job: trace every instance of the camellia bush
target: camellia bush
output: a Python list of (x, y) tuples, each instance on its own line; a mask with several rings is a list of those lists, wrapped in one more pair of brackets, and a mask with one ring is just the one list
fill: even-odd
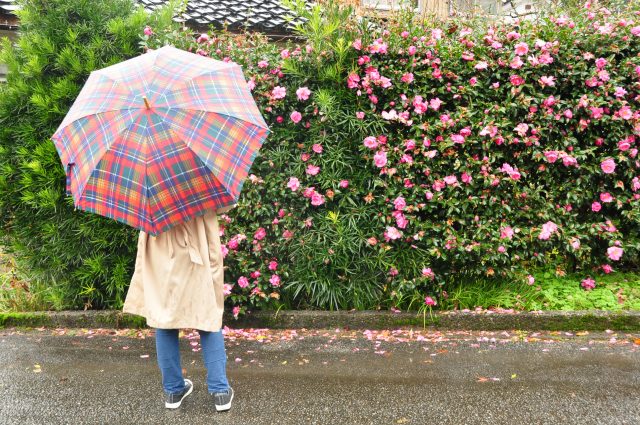
[[(131, 19), (110, 8), (110, 20), (95, 22), (88, 16), (54, 28), (74, 28), (86, 19), (94, 24), (81, 26), (68, 34), (54, 29), (53, 18), (47, 20), (47, 33), (36, 25), (36, 13), (25, 14), (24, 40), (20, 49), (8, 47), (9, 85), (0, 94), (0, 197), (5, 243), (39, 278), (62, 285), (74, 301), (94, 306), (120, 307), (134, 262), (135, 232), (117, 223), (72, 209), (70, 199), (64, 199), (64, 175), (49, 137), (65, 113), (90, 70), (168, 43), (195, 53), (241, 64), (259, 106), (272, 131), (256, 159), (236, 208), (220, 217), (229, 308), (237, 315), (251, 308), (427, 309), (448, 297), (447, 291), (465, 282), (504, 282), (506, 279), (535, 285), (532, 273), (544, 268), (557, 274), (581, 273), (585, 290), (597, 286), (600, 277), (613, 271), (638, 270), (640, 247), (640, 16), (637, 4), (611, 11), (587, 3), (581, 13), (508, 23), (461, 19), (440, 21), (405, 12), (382, 19), (353, 18), (351, 10), (330, 3), (307, 8), (287, 1), (307, 23), (296, 28), (298, 43), (276, 43), (254, 34), (196, 33), (165, 21)], [(139, 50), (131, 45), (131, 23), (138, 23)], [(46, 2), (25, 2), (43, 8)], [(57, 0), (70, 5), (79, 0)]]
[(237, 209), (223, 216), (227, 290), (235, 315), (251, 306), (279, 305), (330, 308), (412, 308), (436, 304), (451, 283), (479, 279), (516, 279), (534, 284), (531, 272), (541, 267), (556, 269), (556, 273), (582, 272), (584, 289), (597, 285), (598, 276), (617, 270), (638, 269), (640, 248), (640, 161), (637, 156), (640, 134), (640, 17), (637, 6), (614, 12), (585, 3), (582, 13), (509, 23), (488, 24), (454, 19), (444, 22), (420, 19), (406, 12), (385, 20), (351, 18), (350, 10), (331, 5), (298, 10), (308, 21), (297, 29), (302, 41), (298, 47), (279, 47), (259, 37), (211, 33), (194, 37), (189, 31), (167, 34), (147, 28), (143, 43), (152, 49), (167, 42), (214, 59), (239, 62), (272, 132), (255, 163)]

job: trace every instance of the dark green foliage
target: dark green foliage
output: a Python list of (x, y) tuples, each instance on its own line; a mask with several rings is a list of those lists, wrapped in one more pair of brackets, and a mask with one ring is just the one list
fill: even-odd
[(20, 37), (14, 46), (6, 39), (2, 44), (0, 60), (8, 65), (8, 82), (0, 90), (0, 238), (5, 250), (14, 256), (19, 267), (27, 270), (33, 285), (54, 287), (51, 293), (64, 294), (63, 299), (48, 300), (58, 307), (120, 307), (129, 280), (131, 267), (135, 256), (136, 232), (111, 220), (74, 210), (71, 198), (65, 196), (65, 175), (53, 143), (50, 138), (70, 107), (91, 71), (116, 63), (142, 53), (138, 43), (145, 24), (158, 18), (149, 16), (142, 10), (135, 10), (131, 0), (26, 0), (20, 2)]

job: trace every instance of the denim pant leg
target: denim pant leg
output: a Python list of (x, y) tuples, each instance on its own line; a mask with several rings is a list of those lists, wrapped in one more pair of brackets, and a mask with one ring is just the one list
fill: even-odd
[(165, 393), (174, 394), (182, 392), (185, 386), (182, 372), (179, 345), (179, 330), (175, 329), (156, 329), (156, 348), (158, 365), (162, 374), (162, 382)]
[(229, 387), (226, 373), (226, 354), (224, 344), (224, 338), (221, 331), (215, 332), (211, 332), (199, 330), (200, 338), (202, 349), (204, 363), (207, 369), (207, 384), (209, 393), (225, 392)]

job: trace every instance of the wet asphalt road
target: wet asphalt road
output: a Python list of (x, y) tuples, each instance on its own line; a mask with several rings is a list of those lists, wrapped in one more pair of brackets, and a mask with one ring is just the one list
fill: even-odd
[(182, 339), (183, 366), (196, 389), (176, 412), (163, 408), (159, 372), (155, 364), (154, 339), (124, 331), (18, 331), (0, 328), (0, 424), (392, 424), (640, 424), (640, 335), (605, 333), (589, 334), (493, 332), (424, 332), (300, 331), (230, 332), (227, 336), (228, 376), (237, 393), (231, 412), (216, 413), (206, 392), (205, 374), (195, 340)]

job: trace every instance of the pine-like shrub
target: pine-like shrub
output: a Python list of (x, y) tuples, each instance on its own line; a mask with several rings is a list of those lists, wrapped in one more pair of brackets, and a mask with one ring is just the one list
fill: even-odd
[(32, 288), (39, 288), (47, 302), (54, 308), (90, 306), (100, 307), (121, 305), (129, 281), (136, 248), (136, 232), (111, 220), (74, 210), (71, 198), (65, 195), (65, 175), (53, 142), (49, 139), (67, 112), (91, 71), (116, 63), (141, 53), (140, 36), (146, 22), (161, 27), (171, 22), (170, 12), (149, 16), (141, 9), (136, 10), (131, 0), (24, 0), (19, 2), (20, 35), (14, 46), (6, 39), (2, 44), (0, 62), (8, 64), (7, 84), (0, 87), (0, 234), (3, 250), (9, 252), (31, 281)]

